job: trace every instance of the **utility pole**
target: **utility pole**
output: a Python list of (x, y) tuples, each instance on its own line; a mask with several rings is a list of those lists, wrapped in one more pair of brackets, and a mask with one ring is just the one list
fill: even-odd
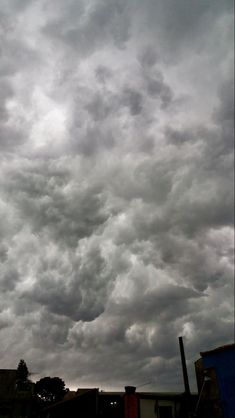
[(191, 395), (189, 383), (187, 368), (185, 356), (184, 346), (183, 341), (183, 337), (181, 336), (179, 337), (179, 341), (181, 360), (183, 376), (185, 391), (185, 397), (187, 412), (189, 418), (192, 416), (191, 413)]

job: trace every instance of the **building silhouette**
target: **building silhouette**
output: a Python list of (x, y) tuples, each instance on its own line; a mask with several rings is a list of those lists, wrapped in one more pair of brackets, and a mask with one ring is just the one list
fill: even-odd
[(235, 415), (235, 344), (229, 344), (212, 350), (200, 353), (201, 357), (195, 363), (196, 376), (197, 380), (199, 396), (196, 412), (196, 416), (203, 418), (213, 417), (214, 418), (233, 418)]

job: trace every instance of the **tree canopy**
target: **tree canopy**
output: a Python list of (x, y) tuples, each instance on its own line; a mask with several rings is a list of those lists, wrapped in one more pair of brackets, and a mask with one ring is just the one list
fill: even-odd
[(65, 384), (63, 380), (61, 378), (57, 377), (45, 377), (36, 382), (35, 388), (36, 392), (36, 393), (41, 400), (45, 402), (51, 403), (56, 402), (62, 400), (68, 389), (65, 388)]
[(17, 381), (20, 382), (26, 382), (28, 381), (29, 373), (26, 363), (23, 359), (21, 359), (18, 365), (17, 370)]

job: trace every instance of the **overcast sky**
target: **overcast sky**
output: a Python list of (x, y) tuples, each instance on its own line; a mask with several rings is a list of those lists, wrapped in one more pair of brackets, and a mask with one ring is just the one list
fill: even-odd
[(70, 388), (95, 387), (120, 390), (127, 384), (137, 386), (152, 381), (144, 390), (183, 390), (178, 344), (178, 336), (183, 335), (193, 385), (193, 364), (200, 352), (231, 342), (233, 338), (233, 108), (232, 57), (233, 1), (227, 0), (0, 0), (0, 259), (0, 368), (15, 368), (21, 357), (25, 360), (35, 379), (45, 376), (60, 376)]

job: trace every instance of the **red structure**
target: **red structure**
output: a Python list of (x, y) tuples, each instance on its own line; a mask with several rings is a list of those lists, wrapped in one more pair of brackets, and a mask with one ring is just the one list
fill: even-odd
[(125, 387), (124, 402), (124, 418), (138, 418), (139, 416), (139, 410), (138, 406), (139, 406), (138, 396), (135, 392), (136, 388), (132, 386), (127, 386)]

